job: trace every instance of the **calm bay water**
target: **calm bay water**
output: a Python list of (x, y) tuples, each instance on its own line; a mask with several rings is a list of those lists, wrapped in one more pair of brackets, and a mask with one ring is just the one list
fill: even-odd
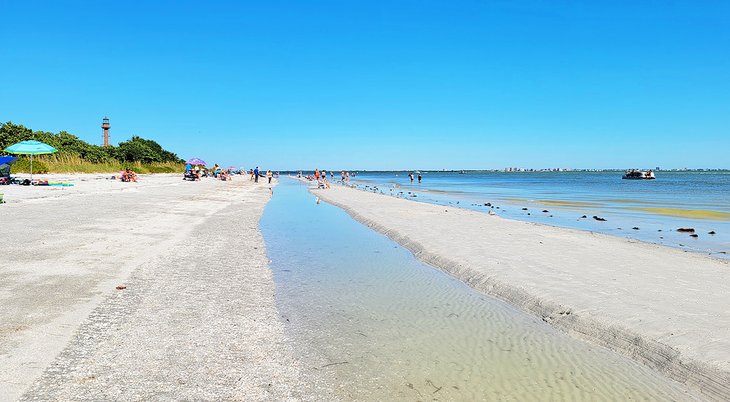
[[(730, 258), (730, 172), (669, 172), (659, 171), (656, 180), (648, 181), (621, 180), (622, 172), (517, 172), (513, 173), (493, 172), (422, 172), (423, 183), (410, 182), (406, 172), (362, 172), (352, 182), (362, 189), (380, 192), (424, 202), (463, 207), (485, 212), (489, 210), (508, 218), (606, 233), (713, 255), (719, 258)], [(694, 238), (685, 233), (677, 233), (676, 228), (693, 227), (698, 237)], [(603, 222), (592, 219), (594, 215), (607, 219)], [(491, 203), (494, 207), (485, 207), (484, 203)]]
[(436, 269), (417, 261), (411, 253), (385, 237), (356, 222), (342, 210), (324, 203), (318, 204), (303, 184), (286, 179), (277, 187), (260, 223), (277, 289), (277, 304), (303, 366), (303, 374), (310, 387), (307, 397), (312, 400), (499, 400), (512, 401), (547, 400), (689, 400), (693, 399), (674, 384), (621, 356), (574, 339), (496, 299), (483, 295)]

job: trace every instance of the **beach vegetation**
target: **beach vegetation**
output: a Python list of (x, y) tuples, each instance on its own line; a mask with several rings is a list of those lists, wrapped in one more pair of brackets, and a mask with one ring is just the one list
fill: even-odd
[[(127, 167), (131, 168), (140, 173), (168, 173), (183, 172), (185, 162), (174, 153), (166, 150), (155, 141), (136, 136), (126, 141), (120, 142), (118, 146), (109, 146), (105, 147), (88, 143), (65, 131), (55, 133), (40, 131), (34, 131), (22, 125), (7, 122), (0, 125), (0, 151), (11, 145), (24, 140), (37, 140), (48, 144), (59, 150), (55, 154), (34, 156), (33, 167), (34, 173), (45, 173), (49, 172), (66, 173), (75, 173), (117, 172)], [(29, 158), (23, 155), (16, 155), (20, 158), (12, 167), (12, 173), (30, 172)]]
[[(179, 173), (185, 170), (183, 162), (161, 162), (143, 163), (139, 161), (124, 161), (112, 160), (105, 162), (93, 163), (73, 155), (65, 155), (57, 153), (55, 154), (34, 156), (33, 161), (33, 173), (118, 173), (126, 168), (130, 168), (136, 172), (141, 174), (152, 173)], [(11, 168), (11, 173), (28, 173), (30, 170), (29, 158), (20, 158)], [(38, 170), (40, 166), (43, 170)]]
[[(19, 158), (11, 167), (11, 172), (30, 172), (30, 158)], [(34, 156), (33, 167), (33, 173), (41, 174), (50, 172), (49, 171), (48, 167), (44, 162), (36, 159), (38, 158)]]
[(126, 141), (120, 143), (116, 150), (116, 156), (121, 160), (131, 162), (153, 163), (156, 162), (176, 162), (180, 161), (176, 154), (165, 150), (156, 142), (152, 140), (148, 140), (134, 135), (130, 140)]

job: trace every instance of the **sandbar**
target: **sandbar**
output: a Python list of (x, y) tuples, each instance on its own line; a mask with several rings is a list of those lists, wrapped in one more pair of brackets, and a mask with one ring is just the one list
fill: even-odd
[(412, 251), (417, 258), (452, 275), (478, 290), (506, 301), (573, 336), (624, 354), (711, 399), (730, 400), (730, 264), (726, 261), (656, 245), (596, 233), (512, 220), (464, 209), (428, 204), (341, 186), (334, 186), (327, 190), (310, 190), (323, 200), (344, 209), (357, 220), (386, 235)]

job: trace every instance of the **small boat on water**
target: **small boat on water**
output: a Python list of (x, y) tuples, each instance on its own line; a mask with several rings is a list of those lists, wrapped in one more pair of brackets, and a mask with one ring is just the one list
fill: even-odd
[(630, 169), (632, 170), (627, 170), (625, 174), (623, 175), (622, 179), (631, 180), (652, 180), (656, 179), (654, 172), (651, 170), (646, 171), (642, 171), (635, 169)]

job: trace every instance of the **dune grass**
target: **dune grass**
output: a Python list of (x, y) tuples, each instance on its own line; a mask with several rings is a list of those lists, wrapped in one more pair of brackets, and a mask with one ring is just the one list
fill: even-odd
[[(104, 163), (94, 163), (84, 160), (78, 156), (68, 155), (42, 155), (34, 157), (33, 170), (34, 173), (115, 173), (128, 167), (138, 173), (182, 173), (184, 170), (184, 164), (170, 162), (145, 164), (138, 162), (121, 163), (116, 161), (112, 161)], [(27, 158), (21, 158), (12, 167), (12, 173), (29, 173), (30, 169), (30, 165)]]

